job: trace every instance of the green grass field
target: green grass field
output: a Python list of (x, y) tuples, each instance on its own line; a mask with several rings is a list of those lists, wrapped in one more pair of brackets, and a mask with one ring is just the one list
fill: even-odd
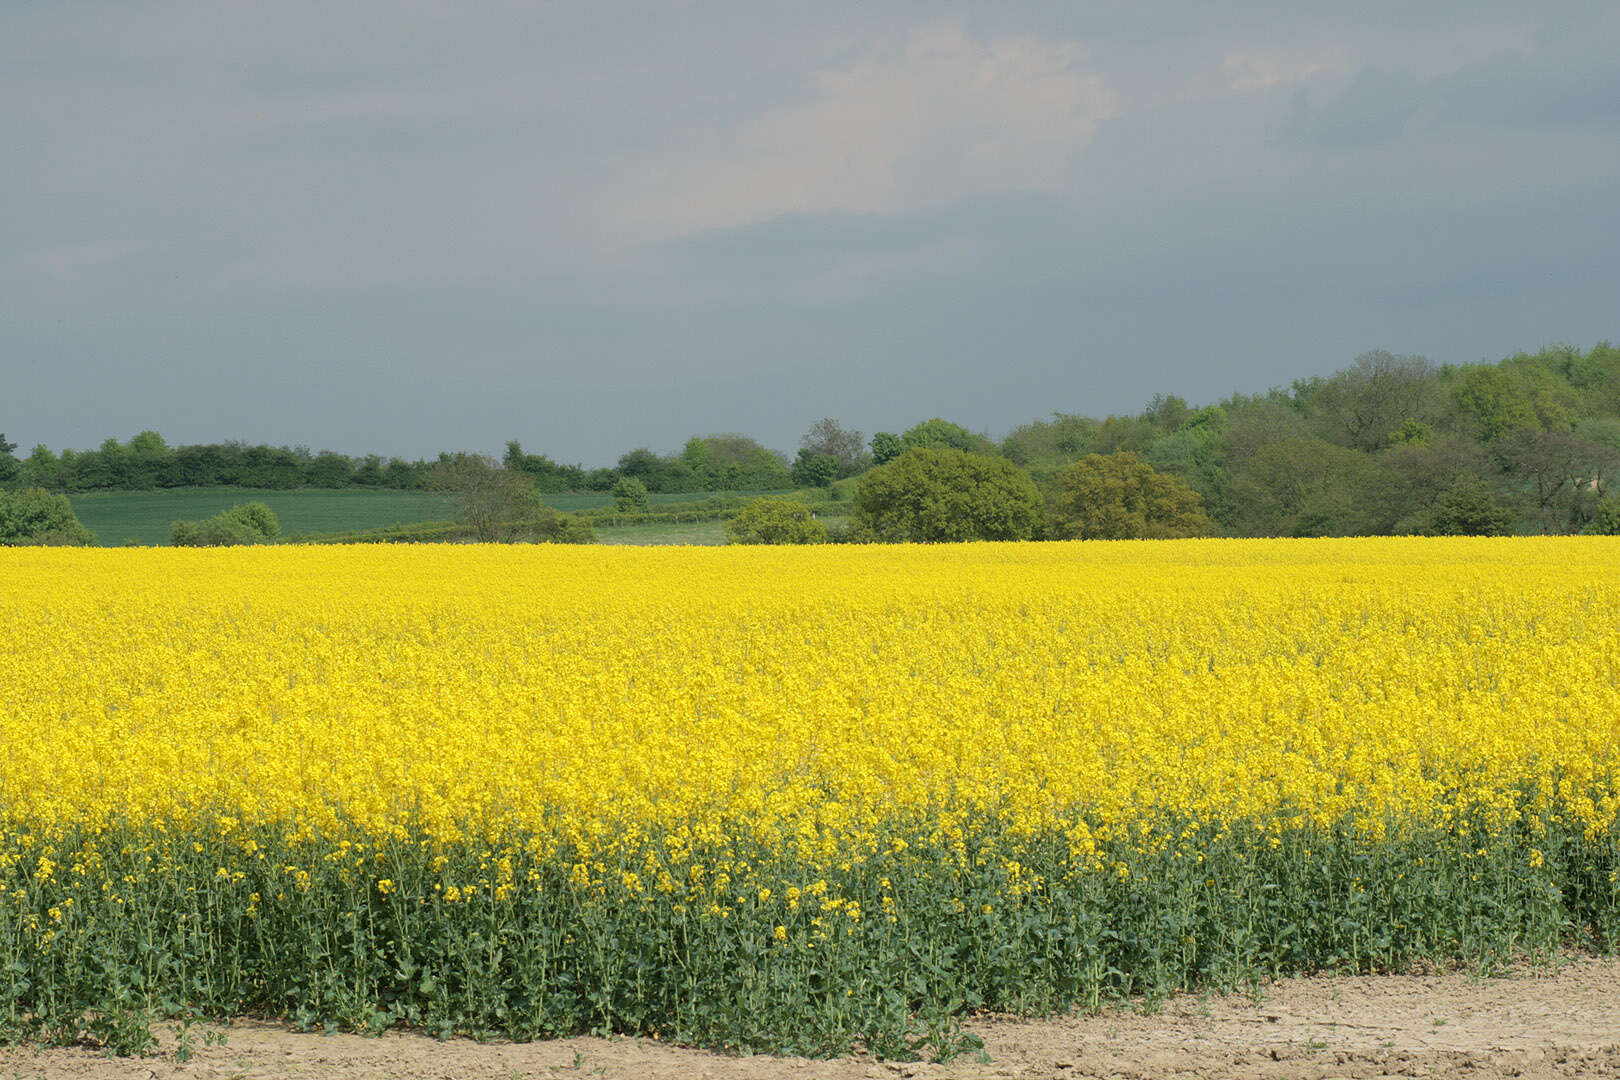
[[(611, 506), (613, 502), (612, 494), (605, 492), (583, 492), (585, 493), (541, 494), (543, 504), (568, 513)], [(742, 491), (684, 493), (653, 493), (648, 495), (648, 507), (682, 503), (701, 502), (714, 495), (734, 496), (744, 498), (792, 494), (787, 491), (746, 490)]]
[(277, 515), (283, 535), (342, 532), (454, 518), (445, 496), (430, 493), (356, 488), (347, 489), (263, 490), (235, 488), (189, 488), (139, 492), (96, 492), (69, 496), (76, 514), (102, 546), (119, 546), (131, 541), (143, 545), (167, 545), (174, 520), (202, 520), (241, 502), (262, 501)]
[[(595, 532), (598, 543), (613, 545), (724, 545), (727, 541), (725, 521), (707, 521), (703, 522), (617, 526), (597, 526)], [(847, 517), (823, 517), (824, 523), (831, 527), (844, 527), (847, 523)]]
[[(204, 519), (242, 502), (263, 501), (277, 516), (284, 536), (341, 533), (455, 518), (447, 496), (425, 492), (367, 488), (274, 490), (217, 487), (128, 492), (93, 492), (69, 496), (76, 514), (101, 546), (168, 545), (174, 521)], [(613, 544), (724, 544), (725, 536), (723, 521), (597, 527), (600, 542)], [(568, 513), (613, 505), (609, 493), (543, 494), (544, 504)], [(713, 494), (753, 497), (784, 492), (749, 492), (650, 494), (649, 507), (701, 502)]]
[(721, 545), (726, 543), (725, 522), (719, 520), (690, 523), (665, 523), (608, 527), (602, 526), (594, 528), (598, 543), (612, 545)]

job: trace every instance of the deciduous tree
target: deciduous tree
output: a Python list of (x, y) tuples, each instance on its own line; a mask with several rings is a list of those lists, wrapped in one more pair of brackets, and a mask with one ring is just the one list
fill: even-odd
[(465, 524), (472, 538), (480, 542), (493, 542), (506, 538), (513, 528), (538, 514), (541, 503), (531, 479), (522, 473), (506, 469), (489, 456), (471, 453), (459, 453), (447, 456), (429, 470), (428, 482), (429, 488), (448, 495), (461, 521)]
[(797, 487), (828, 487), (839, 478), (843, 470), (838, 459), (828, 454), (812, 452), (808, 449), (801, 449), (792, 469), (791, 476), (792, 483)]
[(94, 536), (79, 521), (67, 497), (37, 488), (23, 488), (15, 490), (0, 490), (0, 545), (82, 545), (94, 543)]
[(1459, 480), (1443, 494), (1431, 511), (1427, 531), (1430, 535), (1460, 535), (1464, 536), (1505, 535), (1511, 532), (1513, 516), (1510, 510), (1498, 502), (1485, 482), (1477, 477), (1466, 477)]
[(619, 512), (633, 512), (646, 509), (648, 504), (648, 488), (639, 478), (632, 476), (625, 476), (615, 483), (612, 490), (615, 507)]
[(941, 418), (935, 417), (918, 423), (899, 436), (906, 449), (948, 447), (967, 452), (979, 452), (989, 448), (984, 440), (959, 425)]
[(871, 440), (871, 451), (874, 464), (879, 465), (887, 464), (904, 452), (905, 446), (900, 436), (891, 432), (877, 432)]
[(832, 418), (822, 418), (801, 438), (800, 449), (801, 458), (807, 451), (810, 455), (831, 457), (837, 463), (838, 471), (834, 479), (850, 476), (862, 471), (870, 464), (871, 458), (866, 452), (862, 432), (844, 427)]
[(854, 504), (856, 529), (877, 539), (888, 541), (941, 542), (979, 540), (1024, 540), (1034, 538), (1042, 529), (1042, 511), (1039, 493), (1028, 475), (1004, 459), (975, 454), (948, 447), (910, 449), (886, 465), (874, 468), (860, 480)]
[(1157, 472), (1134, 452), (1122, 451), (1116, 453), (1087, 455), (1057, 475), (1060, 490), (1055, 517), (1056, 531), (1062, 536), (1080, 539), (1158, 539), (1209, 536), (1216, 530), (1203, 510), (1201, 496), (1176, 476)]
[(788, 498), (763, 498), (750, 501), (726, 525), (729, 542), (736, 544), (810, 544), (825, 543), (829, 537), (825, 525), (815, 519), (807, 504)]
[(14, 457), (13, 453), (17, 448), (17, 444), (7, 440), (5, 434), (0, 432), (0, 484), (5, 484), (11, 482), (19, 476), (22, 470), (21, 463)]

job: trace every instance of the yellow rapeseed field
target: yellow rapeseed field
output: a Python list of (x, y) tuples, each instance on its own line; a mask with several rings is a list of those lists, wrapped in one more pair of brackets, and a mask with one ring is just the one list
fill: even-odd
[(144, 1009), (254, 1010), (363, 1027), (403, 1022), (474, 1031), (648, 1030), (737, 1045), (838, 1050), (857, 1037), (893, 1051), (934, 1018), (977, 1006), (1043, 1008), (1312, 966), (1384, 967), (1412, 959), (1609, 941), (1620, 750), (1620, 538), (1141, 542), (794, 548), (648, 549), (547, 546), (0, 550), (0, 1034), (116, 1026)]

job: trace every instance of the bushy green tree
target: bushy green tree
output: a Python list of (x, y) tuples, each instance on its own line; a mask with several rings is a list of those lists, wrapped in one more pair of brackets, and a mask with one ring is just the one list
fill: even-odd
[(171, 529), (171, 545), (179, 547), (217, 547), (254, 545), (263, 543), (267, 540), (261, 533), (247, 525), (221, 514), (200, 522), (182, 520), (174, 522)]
[(1089, 436), (1088, 447), (1091, 452), (1107, 454), (1123, 450), (1140, 453), (1145, 451), (1162, 433), (1159, 427), (1151, 421), (1140, 416), (1108, 416), (1093, 429)]
[(337, 489), (349, 486), (354, 483), (356, 470), (355, 462), (346, 455), (332, 451), (320, 451), (306, 467), (307, 482), (311, 487)]
[(145, 430), (133, 437), (125, 449), (123, 468), (122, 486), (130, 489), (143, 490), (155, 487), (172, 487), (176, 482), (175, 456), (162, 436), (155, 431)]
[(512, 440), (507, 442), (503, 465), (510, 470), (525, 473), (531, 477), (539, 492), (558, 493), (586, 489), (586, 471), (582, 465), (562, 465), (544, 454), (526, 454), (518, 441)]
[(659, 488), (649, 483), (649, 490), (672, 491), (774, 489), (785, 487), (790, 483), (789, 467), (781, 454), (764, 446), (750, 436), (734, 433), (692, 436), (685, 445), (680, 456), (670, 462)]
[(1090, 449), (1090, 443), (1099, 425), (1098, 421), (1080, 415), (1054, 412), (1049, 420), (1039, 420), (1014, 428), (1000, 444), (1001, 454), (1016, 464), (1028, 468), (1046, 467), (1055, 468), (1076, 460)]
[(1395, 355), (1381, 349), (1359, 355), (1351, 366), (1325, 378), (1317, 378), (1294, 384), (1298, 406), (1329, 441), (1370, 453), (1390, 444), (1391, 438), (1409, 420), (1425, 425), (1439, 415), (1444, 396), (1435, 367), (1424, 357)]
[(1591, 519), (1582, 531), (1590, 535), (1620, 535), (1620, 495), (1611, 494), (1605, 496), (1598, 501)]
[(854, 522), (860, 533), (885, 542), (943, 542), (985, 540), (1025, 540), (1035, 538), (1044, 527), (1040, 496), (1030, 476), (1006, 460), (947, 447), (910, 449), (886, 465), (874, 468), (860, 480), (854, 504)]
[(1142, 455), (1142, 459), (1159, 471), (1179, 475), (1198, 491), (1200, 483), (1211, 487), (1218, 483), (1221, 470), (1218, 460), (1219, 443), (1227, 422), (1225, 411), (1220, 406), (1208, 406), (1185, 414), (1174, 431), (1155, 440)]
[(1446, 491), (1431, 510), (1426, 531), (1431, 535), (1454, 536), (1484, 536), (1507, 535), (1512, 531), (1513, 516), (1510, 510), (1499, 503), (1486, 483), (1478, 477), (1463, 477)]
[(812, 456), (824, 456), (832, 458), (838, 467), (834, 480), (857, 474), (869, 466), (872, 460), (864, 448), (863, 435), (860, 431), (846, 428), (833, 418), (825, 418), (815, 423), (800, 441), (800, 459), (808, 452)]
[(648, 503), (648, 488), (637, 476), (623, 476), (614, 484), (612, 491), (615, 507), (620, 512), (633, 512), (646, 509)]
[(1191, 411), (1186, 400), (1178, 395), (1158, 393), (1150, 400), (1141, 417), (1154, 424), (1167, 433), (1174, 433), (1188, 417)]
[(238, 523), (257, 532), (266, 540), (274, 539), (280, 532), (279, 522), (276, 516), (264, 502), (253, 501), (236, 505), (224, 512), (221, 516)]
[(551, 507), (537, 505), (529, 516), (512, 522), (507, 526), (502, 539), (511, 542), (526, 542), (582, 544), (595, 543), (596, 537), (590, 523), (574, 515), (560, 512)]
[(171, 543), (176, 546), (217, 547), (262, 544), (274, 540), (280, 533), (279, 521), (266, 504), (257, 501), (236, 505), (202, 522), (176, 521), (171, 528)]
[(1279, 535), (1300, 537), (1368, 535), (1385, 530), (1378, 495), (1382, 485), (1380, 463), (1369, 455), (1319, 439), (1286, 438), (1261, 446), (1253, 456), (1233, 468), (1232, 497), (1237, 510), (1238, 531), (1246, 535)]
[(67, 497), (35, 487), (0, 491), (0, 545), (86, 545), (94, 543), (95, 538), (79, 521)]
[(797, 487), (828, 487), (839, 478), (841, 469), (839, 460), (831, 455), (820, 453), (815, 453), (808, 449), (801, 449), (795, 462), (791, 474), (792, 483)]
[(935, 417), (918, 423), (902, 434), (900, 438), (906, 449), (948, 447), (967, 452), (981, 452), (990, 448), (983, 439), (959, 425), (941, 418)]
[(1489, 456), (1472, 439), (1438, 438), (1426, 444), (1419, 440), (1395, 443), (1376, 456), (1379, 486), (1371, 497), (1384, 514), (1390, 533), (1403, 535), (1428, 533), (1433, 509), (1459, 480), (1484, 476), (1495, 471)]
[(24, 486), (39, 487), (53, 490), (62, 487), (60, 463), (56, 454), (43, 444), (37, 444), (22, 465), (21, 480)]
[(1428, 424), (1408, 417), (1403, 420), (1400, 427), (1390, 434), (1390, 446), (1404, 446), (1422, 448), (1427, 448), (1434, 443), (1436, 436), (1434, 429)]
[(22, 471), (22, 465), (14, 456), (13, 452), (17, 449), (17, 445), (13, 442), (8, 441), (4, 433), (0, 433), (0, 485), (8, 484), (18, 478)]
[(1491, 442), (1514, 432), (1541, 427), (1529, 389), (1517, 373), (1501, 365), (1485, 364), (1468, 368), (1455, 389), (1456, 403), (1463, 414), (1471, 418), (1481, 441)]
[(735, 544), (808, 544), (825, 543), (828, 539), (828, 532), (824, 524), (815, 519), (809, 507), (802, 502), (784, 498), (763, 498), (750, 501), (726, 525), (728, 541)]
[(532, 478), (525, 473), (504, 467), (489, 456), (470, 453), (443, 456), (427, 476), (430, 489), (443, 492), (449, 497), (469, 537), (478, 542), (508, 542), (526, 538), (536, 520), (543, 517), (541, 501)]
[(904, 452), (905, 446), (899, 434), (889, 432), (878, 432), (871, 438), (871, 453), (874, 464), (879, 465), (887, 464)]
[(1570, 358), (1568, 377), (1572, 385), (1580, 391), (1590, 414), (1620, 415), (1620, 348), (1605, 340), (1598, 343), (1583, 355), (1577, 353)]
[(1055, 533), (1065, 537), (1081, 539), (1160, 539), (1210, 536), (1215, 532), (1214, 524), (1203, 511), (1200, 495), (1178, 477), (1158, 472), (1133, 452), (1122, 451), (1111, 454), (1089, 454), (1058, 474), (1059, 495), (1054, 516)]

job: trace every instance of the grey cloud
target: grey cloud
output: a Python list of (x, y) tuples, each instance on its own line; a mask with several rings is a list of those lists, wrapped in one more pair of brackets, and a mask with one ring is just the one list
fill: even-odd
[[(1616, 233), (1613, 22), (1511, 4), (1377, 5), (1351, 19), (1340, 4), (965, 4), (943, 35), (938, 5), (734, 3), (623, 7), (595, 3), (273, 5), (69, 4), (0, 7), (0, 365), (0, 429), (28, 443), (85, 445), (152, 426), (176, 441), (236, 437), (415, 455), (454, 445), (495, 450), (509, 437), (564, 459), (603, 463), (637, 442), (670, 449), (694, 431), (741, 429), (786, 449), (815, 418), (832, 415), (871, 432), (941, 413), (994, 433), (1051, 410), (1135, 410), (1159, 389), (1204, 399), (1334, 368), (1370, 346), (1467, 361), (1556, 340), (1612, 338), (1620, 259), (1603, 241)], [(1257, 58), (1251, 86), (1235, 89), (1220, 65), (1233, 54)], [(918, 77), (906, 50), (937, 35)]]
[(1359, 73), (1347, 90), (1334, 99), (1320, 106), (1311, 106), (1307, 90), (1296, 91), (1292, 112), (1284, 128), (1284, 139), (1298, 143), (1313, 143), (1332, 148), (1350, 148), (1380, 144), (1399, 138), (1423, 105), (1423, 88), (1416, 76), (1407, 71), (1370, 68)]
[(1608, 55), (1594, 59), (1509, 53), (1466, 68), (1436, 82), (1436, 123), (1513, 127), (1545, 130), (1595, 125), (1612, 127), (1620, 123), (1620, 44)]
[(1464, 66), (1455, 71), (1423, 80), (1406, 69), (1367, 68), (1358, 73), (1347, 89), (1318, 106), (1304, 87), (1295, 91), (1293, 107), (1283, 129), (1284, 141), (1335, 148), (1371, 146), (1396, 141), (1415, 125), (1439, 129), (1454, 126), (1518, 128), (1543, 132), (1620, 123), (1620, 42), (1594, 54), (1591, 43), (1583, 43), (1576, 53), (1510, 50)]

